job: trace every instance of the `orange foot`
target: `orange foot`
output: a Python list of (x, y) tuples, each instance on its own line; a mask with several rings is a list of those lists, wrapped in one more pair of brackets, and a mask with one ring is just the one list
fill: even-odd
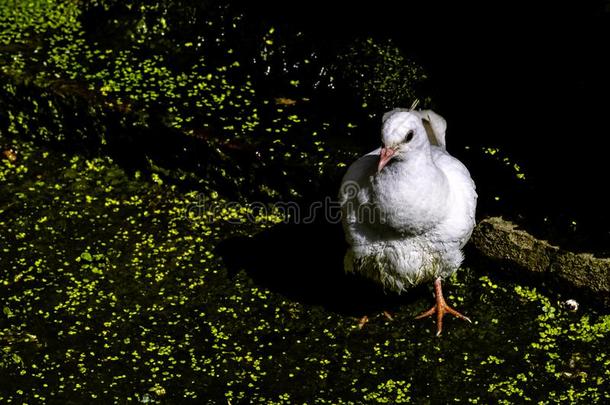
[(430, 316), (435, 313), (437, 314), (437, 331), (436, 336), (438, 336), (442, 333), (443, 319), (445, 312), (467, 321), (471, 323), (473, 322), (470, 319), (452, 308), (445, 302), (442, 292), (441, 282), (441, 278), (439, 276), (434, 283), (435, 290), (436, 304), (426, 311), (416, 316), (415, 319), (419, 319), (424, 318)]
[[(358, 324), (358, 328), (361, 329), (369, 322), (369, 318), (366, 314), (359, 319)], [(391, 313), (389, 311), (385, 310), (379, 315), (379, 316), (383, 315), (387, 320), (392, 321), (393, 321), (393, 317)]]

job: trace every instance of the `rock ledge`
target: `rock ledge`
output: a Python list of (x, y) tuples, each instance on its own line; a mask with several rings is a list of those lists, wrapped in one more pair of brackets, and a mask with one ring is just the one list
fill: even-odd
[(519, 229), (517, 225), (500, 217), (488, 217), (478, 223), (471, 240), (478, 251), (485, 256), (494, 260), (499, 260), (535, 273), (549, 273), (559, 281), (568, 283), (576, 288), (599, 295), (600, 299), (606, 306), (610, 306), (610, 258), (599, 258), (589, 253), (576, 253), (565, 250), (544, 240), (537, 239), (526, 231)]

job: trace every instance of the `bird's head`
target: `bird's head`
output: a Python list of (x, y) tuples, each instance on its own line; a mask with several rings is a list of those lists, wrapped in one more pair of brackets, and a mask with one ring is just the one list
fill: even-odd
[(391, 160), (403, 160), (411, 153), (415, 150), (424, 148), (429, 142), (422, 120), (418, 112), (394, 110), (384, 115), (382, 130), (382, 145), (378, 167), (378, 172), (382, 170)]

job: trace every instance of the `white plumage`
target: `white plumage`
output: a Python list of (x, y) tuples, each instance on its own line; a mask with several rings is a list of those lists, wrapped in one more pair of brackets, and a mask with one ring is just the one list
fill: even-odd
[(445, 137), (446, 121), (431, 110), (419, 111), (396, 109), (383, 115), (382, 136), (382, 147), (360, 158), (350, 166), (343, 179), (339, 197), (342, 209), (342, 219), (347, 242), (350, 246), (345, 257), (345, 271), (360, 273), (379, 282), (386, 288), (400, 293), (412, 286), (427, 281), (438, 280), (440, 292), (440, 279), (450, 275), (458, 269), (463, 259), (462, 249), (468, 240), (475, 224), (475, 212), (477, 196), (474, 183), (466, 167), (446, 151)]

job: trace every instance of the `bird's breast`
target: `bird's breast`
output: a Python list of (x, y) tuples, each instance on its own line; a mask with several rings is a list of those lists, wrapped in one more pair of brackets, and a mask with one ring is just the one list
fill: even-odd
[(448, 211), (447, 205), (449, 192), (447, 179), (442, 172), (434, 167), (429, 167), (425, 170), (400, 170), (400, 165), (396, 165), (386, 172), (378, 174), (373, 182), (373, 202), (379, 213), (381, 222), (402, 234), (420, 234), (430, 230), (444, 219)]

